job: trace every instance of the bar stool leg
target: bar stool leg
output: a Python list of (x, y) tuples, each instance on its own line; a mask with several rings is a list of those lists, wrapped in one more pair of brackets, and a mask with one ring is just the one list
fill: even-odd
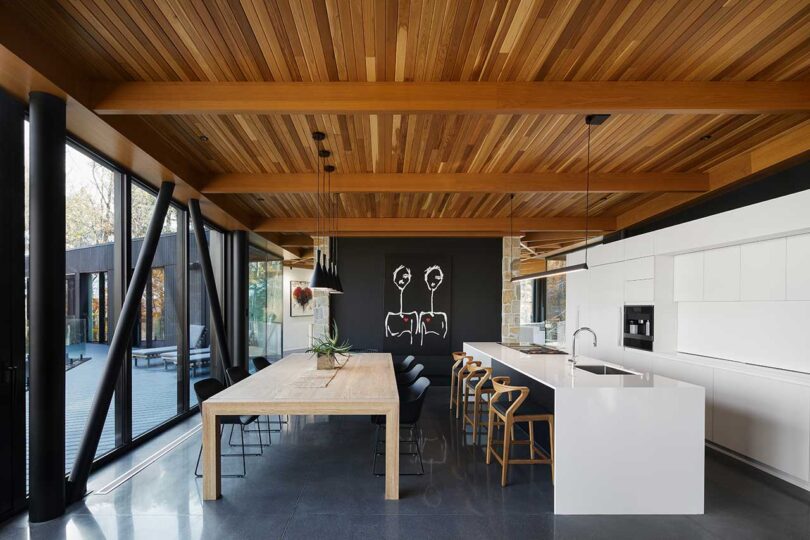
[(456, 374), (451, 367), (451, 374), (450, 397), (450, 405), (449, 407), (452, 412), (454, 402), (455, 392), (455, 384)]
[(534, 422), (529, 420), (528, 424), (529, 430), (530, 452), (530, 459), (534, 459), (535, 451), (535, 447), (534, 428), (533, 430)]
[(510, 433), (512, 432), (513, 426), (508, 419), (505, 423), (503, 446), (502, 466), (501, 484), (504, 488), (507, 484), (508, 467), (510, 452), (511, 438)]
[(488, 466), (491, 462), (492, 448), (494, 425), (494, 409), (490, 408), (488, 415), (487, 445), (486, 459), (486, 463)]
[(473, 410), (473, 421), (472, 425), (473, 429), (473, 444), (477, 446), (478, 440), (478, 429), (480, 410), (480, 403), (481, 395), (477, 390), (474, 397)]

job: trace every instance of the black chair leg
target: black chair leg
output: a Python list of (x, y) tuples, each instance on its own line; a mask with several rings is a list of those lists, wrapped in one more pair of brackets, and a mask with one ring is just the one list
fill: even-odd
[[(243, 448), (242, 454), (221, 454), (221, 457), (242, 457), (243, 461), (243, 474), (221, 474), (221, 478), (244, 478), (246, 474), (246, 468), (244, 464), (245, 460), (244, 447)], [(203, 474), (199, 474), (199, 467), (203, 448), (201, 442), (196, 465), (195, 466), (195, 478), (202, 478)], [(222, 437), (224, 433), (224, 425), (220, 430), (220, 437)]]
[[(400, 436), (400, 443), (409, 444), (413, 444), (417, 447), (415, 452), (404, 452), (400, 451), (400, 455), (414, 455), (418, 457), (420, 468), (420, 472), (414, 473), (405, 473), (399, 472), (400, 476), (419, 476), (424, 475), (424, 469), (418, 437), (416, 433), (419, 424), (405, 425), (405, 427), (411, 430), (411, 439), (402, 439)], [(374, 449), (374, 455), (372, 467), (372, 471), (375, 476), (385, 476), (385, 473), (377, 473), (376, 468), (377, 456), (381, 455), (385, 455), (385, 452), (379, 450), (380, 436), (380, 426), (378, 423)], [(404, 426), (400, 425), (400, 430)]]

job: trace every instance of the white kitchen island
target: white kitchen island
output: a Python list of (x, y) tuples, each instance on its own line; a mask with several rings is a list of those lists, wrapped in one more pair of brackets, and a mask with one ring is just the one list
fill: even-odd
[[(555, 429), (555, 467), (554, 506), (556, 514), (702, 514), (704, 510), (704, 413), (705, 391), (703, 387), (653, 374), (635, 372), (629, 375), (598, 375), (575, 367), (567, 360), (569, 355), (525, 354), (497, 343), (485, 342), (464, 343), (464, 351), (486, 365), (492, 365), (494, 374), (515, 374), (519, 379), (522, 375), (542, 385), (547, 406), (553, 406)], [(605, 365), (621, 367), (578, 355), (577, 365)]]

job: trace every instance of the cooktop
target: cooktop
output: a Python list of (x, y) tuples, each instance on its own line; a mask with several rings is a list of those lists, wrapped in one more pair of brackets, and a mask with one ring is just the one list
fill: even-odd
[(526, 354), (567, 354), (565, 351), (549, 346), (532, 343), (506, 342), (501, 342), (498, 344)]

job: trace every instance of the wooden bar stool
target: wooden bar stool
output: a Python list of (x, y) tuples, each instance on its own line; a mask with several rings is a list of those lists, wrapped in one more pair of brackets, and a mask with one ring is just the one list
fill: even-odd
[[(493, 454), (502, 466), (501, 485), (506, 487), (509, 464), (550, 464), (552, 484), (554, 480), (554, 438), (553, 415), (540, 406), (526, 401), (529, 394), (529, 388), (505, 384), (496, 377), (492, 381), (495, 392), (490, 399), (488, 420), (487, 449), (486, 463), (490, 465)], [(543, 449), (535, 446), (534, 425), (536, 421), (548, 422), (549, 430), (550, 449), (548, 453)], [(514, 459), (510, 457), (511, 446), (529, 444), (529, 459)], [(514, 436), (514, 427), (515, 423), (528, 423), (529, 440), (516, 440)], [(504, 435), (502, 443), (493, 441), (493, 434), (497, 419), (503, 422)], [(503, 450), (501, 455), (493, 450), (493, 444), (502, 444)], [(514, 391), (518, 393), (517, 399), (511, 401), (511, 395)], [(501, 399), (506, 393), (508, 400)], [(535, 459), (535, 453), (541, 457)]]
[[(486, 422), (480, 423), (481, 414), (488, 414), (489, 400), (495, 391), (492, 382), (492, 367), (479, 367), (470, 371), (465, 381), (463, 403), (463, 430), (469, 422), (472, 428), (475, 446), (478, 442), (479, 424), (485, 429), (487, 429)], [(510, 384), (510, 377), (502, 376), (498, 378), (501, 383), (506, 384)], [(468, 414), (469, 398), (471, 394), (473, 398), (472, 403), (472, 415)], [(483, 398), (487, 395), (487, 399)]]
[(481, 367), (481, 362), (474, 360), (473, 356), (468, 355), (462, 358), (463, 363), (456, 376), (455, 393), (456, 418), (460, 417), (462, 406), (462, 402), (464, 383), (470, 372), (475, 369)]
[(463, 360), (467, 353), (463, 351), (458, 352), (453, 352), (452, 357), (454, 362), (451, 367), (451, 373), (450, 380), (451, 378), (450, 393), (450, 409), (452, 411), (455, 400), (456, 393), (455, 392), (455, 384), (457, 373), (461, 366)]

